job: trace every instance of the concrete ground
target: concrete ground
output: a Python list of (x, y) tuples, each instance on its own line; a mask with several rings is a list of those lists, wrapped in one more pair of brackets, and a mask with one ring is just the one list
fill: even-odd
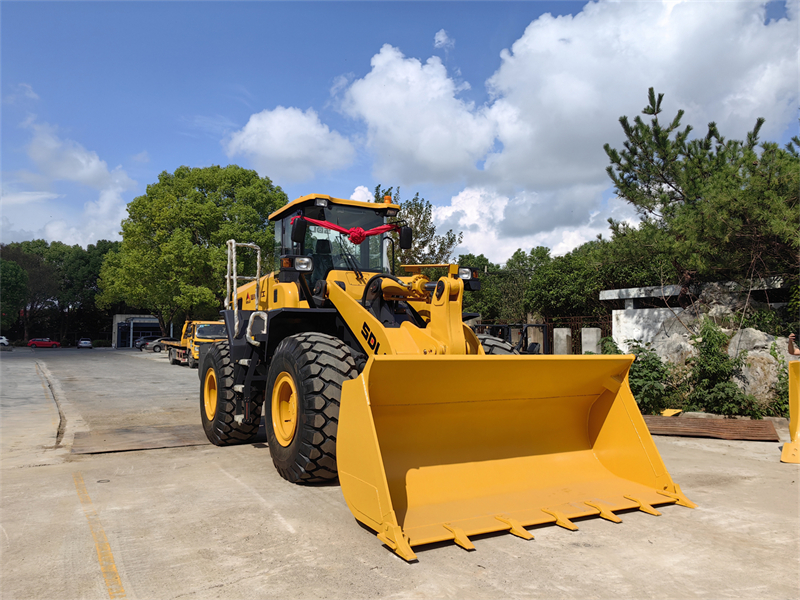
[(338, 485), (304, 486), (287, 484), (273, 468), (264, 442), (222, 449), (206, 444), (110, 453), (82, 454), (71, 452), (89, 438), (101, 441), (125, 427), (134, 434), (151, 427), (199, 424), (198, 372), (167, 364), (166, 356), (119, 350), (17, 349), (0, 354), (0, 549), (0, 591), (3, 599), (200, 598), (671, 598), (800, 598), (800, 466), (779, 463), (781, 444), (667, 437), (654, 438), (670, 474), (699, 508), (662, 506), (660, 518), (637, 512), (622, 513), (622, 525), (595, 518), (581, 520), (575, 533), (551, 525), (530, 529), (536, 538), (528, 542), (507, 534), (478, 537), (471, 553), (449, 543), (415, 549), (420, 561), (409, 564), (393, 554), (351, 516)]

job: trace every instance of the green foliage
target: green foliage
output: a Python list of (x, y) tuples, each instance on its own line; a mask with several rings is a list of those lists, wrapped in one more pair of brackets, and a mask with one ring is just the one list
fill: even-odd
[(63, 341), (67, 331), (98, 331), (99, 314), (94, 302), (100, 269), (105, 256), (111, 250), (119, 246), (118, 242), (101, 240), (85, 249), (77, 245), (69, 246), (57, 241), (33, 240), (2, 246), (2, 255), (23, 269), (27, 277), (27, 284), (22, 305), (22, 326), (24, 339), (44, 335)]
[(499, 283), (500, 276), (496, 274), (500, 271), (500, 266), (492, 263), (482, 254), (476, 256), (472, 254), (459, 255), (458, 260), (459, 265), (478, 269), (481, 288), (478, 292), (465, 292), (463, 299), (463, 311), (470, 313), (479, 313), (484, 322), (500, 320), (501, 308), (504, 302)]
[(19, 312), (25, 305), (27, 297), (28, 276), (25, 270), (15, 262), (0, 259), (0, 312), (3, 316), (0, 320), (0, 326), (4, 331), (17, 321)]
[(790, 287), (790, 298), (788, 303), (787, 308), (788, 313), (796, 318), (800, 313), (800, 284), (796, 283)]
[[(146, 194), (135, 198), (128, 206), (128, 217), (122, 223), (123, 240), (119, 250), (109, 254), (102, 267), (97, 302), (101, 308), (122, 300), (129, 305), (148, 310), (158, 317), (164, 333), (168, 322), (181, 313), (191, 316), (203, 316), (218, 310), (224, 295), (224, 277), (226, 265), (226, 240), (257, 243), (262, 249), (262, 264), (272, 264), (274, 229), (268, 222), (268, 215), (287, 203), (286, 195), (267, 178), (260, 178), (256, 172), (231, 165), (223, 168), (216, 166), (201, 168), (180, 167), (173, 173), (162, 172), (157, 183), (148, 186)], [(242, 257), (243, 269), (248, 258)]]
[(674, 393), (670, 386), (671, 380), (671, 374), (668, 367), (651, 347), (650, 343), (642, 344), (632, 340), (628, 340), (630, 352), (636, 356), (629, 372), (629, 382), (632, 394), (636, 400), (642, 414), (659, 414), (665, 409), (674, 405)]
[(417, 193), (411, 200), (401, 201), (399, 186), (393, 194), (394, 187), (384, 188), (379, 183), (374, 190), (374, 202), (383, 204), (385, 196), (392, 196), (394, 203), (400, 205), (401, 209), (398, 221), (413, 228), (413, 238), (412, 249), (402, 250), (399, 245), (399, 236), (396, 232), (391, 233), (395, 244), (395, 272), (402, 275), (400, 264), (443, 264), (452, 261), (454, 249), (461, 243), (463, 237), (462, 233), (455, 234), (451, 229), (442, 235), (437, 235), (436, 230), (432, 217), (432, 205)]
[(610, 311), (609, 305), (599, 300), (601, 290), (661, 284), (670, 267), (658, 254), (654, 254), (647, 244), (651, 237), (632, 230), (629, 236), (608, 240), (600, 238), (586, 243), (563, 256), (551, 258), (546, 248), (533, 249), (538, 255), (525, 296), (526, 310), (550, 319), (557, 317), (605, 315)]
[(770, 354), (775, 359), (778, 364), (778, 370), (776, 383), (773, 389), (773, 402), (769, 405), (767, 413), (771, 416), (776, 416), (790, 418), (789, 399), (789, 380), (788, 365), (782, 354), (778, 351), (776, 343), (773, 341), (770, 347)]
[(600, 339), (601, 350), (601, 354), (608, 355), (619, 355), (623, 353), (611, 336), (607, 336)]
[[(764, 309), (760, 310), (749, 310), (745, 315), (744, 319), (739, 319), (742, 328), (753, 328), (771, 335), (787, 337), (790, 333), (795, 332), (797, 325), (796, 321), (792, 322), (788, 321), (789, 315), (788, 311), (784, 310)], [(796, 313), (794, 318), (797, 319)]]
[[(604, 146), (611, 163), (607, 170), (619, 196), (633, 204), (644, 221), (640, 227), (652, 235), (654, 250), (671, 264), (680, 281), (729, 279), (740, 280), (778, 275), (796, 274), (799, 268), (800, 234), (800, 157), (789, 149), (780, 149), (775, 143), (765, 143), (758, 147), (758, 133), (765, 119), (759, 119), (745, 141), (727, 140), (721, 136), (715, 123), (709, 123), (706, 137), (689, 140), (691, 125), (681, 129), (682, 110), (666, 125), (659, 121), (663, 94), (656, 95), (650, 87), (647, 105), (642, 112), (651, 117), (649, 123), (637, 115), (632, 125), (624, 115), (619, 120), (627, 139), (621, 151)], [(634, 229), (612, 221), (612, 227), (617, 237), (632, 234)]]
[(742, 371), (746, 358), (746, 352), (740, 352), (735, 358), (731, 358), (727, 352), (729, 337), (708, 318), (702, 320), (699, 334), (692, 338), (699, 355), (686, 360), (691, 369), (689, 378), (692, 389), (688, 397), (690, 407), (711, 413), (729, 416), (741, 415), (756, 418), (762, 418), (761, 410), (753, 396), (745, 394), (733, 380), (742, 378)]

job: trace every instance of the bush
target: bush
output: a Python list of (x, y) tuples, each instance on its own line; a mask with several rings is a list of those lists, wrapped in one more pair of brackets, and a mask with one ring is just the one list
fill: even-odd
[(778, 370), (777, 381), (773, 389), (773, 400), (767, 409), (767, 415), (790, 418), (789, 405), (789, 381), (788, 366), (783, 356), (777, 349), (776, 343), (772, 342), (770, 349), (770, 353), (778, 364)]
[(761, 409), (753, 396), (744, 394), (733, 380), (742, 378), (742, 370), (746, 357), (746, 352), (742, 351), (733, 359), (727, 355), (728, 336), (709, 319), (704, 318), (701, 324), (699, 335), (691, 337), (699, 355), (686, 360), (690, 368), (689, 381), (691, 388), (688, 398), (690, 408), (727, 416), (748, 416), (758, 419), (762, 417)]
[(668, 365), (663, 362), (654, 350), (650, 348), (650, 343), (642, 344), (633, 340), (627, 340), (631, 351), (636, 357), (630, 369), (629, 376), (629, 382), (632, 393), (638, 404), (642, 414), (659, 414), (665, 409), (675, 404), (675, 393), (671, 370)]
[(605, 355), (617, 355), (622, 354), (621, 350), (615, 342), (611, 336), (601, 338), (600, 343), (601, 349), (601, 353)]
[(753, 311), (749, 311), (741, 322), (742, 328), (752, 328), (777, 337), (787, 337), (791, 333), (798, 333), (797, 329), (798, 325), (797, 321), (793, 319), (792, 314), (796, 320), (797, 314), (790, 311), (785, 308), (775, 310), (771, 309), (765, 309)]

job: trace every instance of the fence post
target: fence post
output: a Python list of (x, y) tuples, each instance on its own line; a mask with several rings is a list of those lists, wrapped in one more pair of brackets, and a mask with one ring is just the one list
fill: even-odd
[(599, 354), (601, 353), (601, 349), (600, 342), (602, 333), (600, 328), (581, 328), (581, 334), (582, 354), (590, 353)]
[(554, 349), (553, 354), (560, 355), (572, 354), (572, 343), (571, 328), (554, 328)]

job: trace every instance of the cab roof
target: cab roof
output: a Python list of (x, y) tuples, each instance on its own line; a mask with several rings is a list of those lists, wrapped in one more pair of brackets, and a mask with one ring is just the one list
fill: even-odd
[(296, 199), (269, 215), (269, 221), (281, 219), (306, 206), (314, 206), (316, 199), (326, 199), (332, 204), (360, 207), (373, 210), (390, 209), (400, 210), (400, 206), (393, 203), (377, 203), (360, 201), (348, 199), (337, 198), (321, 194), (311, 194)]

